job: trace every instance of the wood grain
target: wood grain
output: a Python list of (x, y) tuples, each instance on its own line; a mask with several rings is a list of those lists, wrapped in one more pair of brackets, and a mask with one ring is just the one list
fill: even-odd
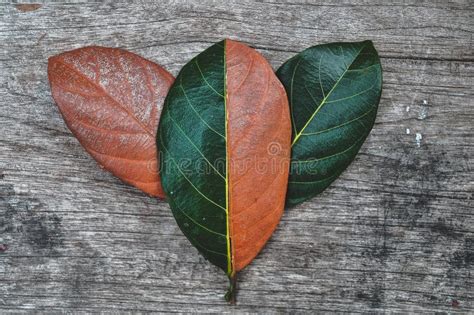
[[(474, 58), (472, 17), (474, 9), (468, 0), (435, 2), (421, 1), (291, 1), (187, 2), (179, 1), (127, 4), (43, 4), (34, 11), (19, 10), (15, 4), (0, 4), (0, 245), (0, 313), (26, 313), (157, 312), (212, 312), (307, 313), (324, 312), (381, 313), (385, 312), (474, 313), (474, 254), (473, 175), (474, 145), (472, 123), (474, 118), (473, 89)], [(227, 37), (242, 41), (256, 48), (276, 67), (299, 50), (318, 43), (372, 39), (381, 56), (384, 73), (384, 89), (375, 127), (352, 166), (321, 195), (285, 213), (281, 223), (261, 254), (240, 274), (238, 304), (230, 308), (221, 297), (228, 283), (225, 275), (198, 255), (179, 230), (166, 203), (153, 199), (126, 185), (99, 168), (69, 132), (53, 102), (47, 79), (47, 58), (64, 51), (92, 44), (128, 49), (158, 63), (176, 75), (181, 66), (212, 43)]]

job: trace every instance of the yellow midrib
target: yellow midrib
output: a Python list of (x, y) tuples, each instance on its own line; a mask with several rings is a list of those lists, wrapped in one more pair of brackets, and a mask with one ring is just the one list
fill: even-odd
[(232, 273), (232, 260), (231, 251), (230, 236), (229, 219), (230, 221), (229, 212), (229, 184), (228, 186), (229, 180), (229, 165), (228, 160), (229, 156), (228, 151), (228, 122), (227, 99), (227, 78), (226, 55), (226, 40), (224, 40), (223, 50), (224, 50), (223, 54), (224, 58), (224, 97), (225, 119), (225, 130), (226, 152), (226, 174), (225, 178), (226, 200), (226, 232), (227, 254), (227, 274), (230, 276)]

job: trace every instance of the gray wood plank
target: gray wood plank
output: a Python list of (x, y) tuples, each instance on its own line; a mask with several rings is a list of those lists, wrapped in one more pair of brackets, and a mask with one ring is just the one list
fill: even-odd
[[(262, 313), (367, 312), (474, 312), (473, 267), (474, 262), (473, 163), (474, 156), (473, 119), (473, 7), (469, 1), (447, 1), (432, 3), (425, 1), (261, 1), (194, 2), (174, 1), (127, 4), (73, 3), (42, 4), (38, 7), (19, 7), (13, 3), (0, 4), (0, 242), (0, 313), (169, 312), (258, 312)], [(226, 276), (199, 256), (178, 229), (166, 203), (143, 195), (99, 168), (67, 129), (50, 95), (46, 72), (47, 58), (60, 52), (91, 44), (126, 48), (161, 64), (176, 75), (182, 65), (208, 45), (225, 37), (241, 40), (260, 50), (275, 68), (299, 50), (318, 43), (372, 39), (383, 58), (384, 89), (375, 127), (354, 163), (327, 191), (310, 201), (286, 212), (276, 233), (256, 260), (240, 274), (238, 304), (232, 308), (221, 298), (227, 286)]]

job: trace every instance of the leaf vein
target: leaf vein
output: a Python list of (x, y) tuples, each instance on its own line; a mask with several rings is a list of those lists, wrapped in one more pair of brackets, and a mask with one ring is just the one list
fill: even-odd
[(364, 68), (358, 69), (351, 69), (346, 72), (358, 72), (366, 70), (371, 68), (375, 66), (380, 66), (380, 63), (376, 63), (374, 64), (373, 64)]
[(162, 139), (160, 136), (160, 141), (163, 147), (168, 153), (171, 160), (181, 174), (189, 183), (200, 195), (211, 203), (225, 211), (227, 214), (227, 210), (223, 207), (208, 197), (197, 188), (188, 178), (183, 172), (173, 157), (170, 152), (164, 144)]
[[(293, 107), (293, 92), (294, 76), (295, 78), (296, 71), (302, 59), (300, 56), (293, 70), (293, 72), (290, 84), (290, 106)], [(294, 129), (294, 133), (296, 136), (297, 132), (296, 125), (294, 117), (294, 112), (292, 108), (291, 111), (291, 115), (292, 125)]]
[(304, 163), (308, 163), (317, 162), (343, 154), (350, 150), (362, 140), (364, 139), (365, 135), (364, 133), (363, 135), (350, 146), (342, 151), (340, 151), (334, 154), (317, 159), (303, 160), (299, 160), (291, 161), (291, 163), (297, 163), (299, 164)]
[(336, 172), (336, 173), (332, 175), (319, 180), (313, 181), (299, 182), (301, 181), (290, 181), (287, 183), (295, 184), (299, 184), (303, 185), (310, 184), (315, 184), (317, 183), (326, 181), (336, 177), (339, 175), (339, 172)]
[(303, 133), (302, 136), (306, 136), (319, 134), (322, 133), (335, 129), (339, 128), (343, 126), (351, 123), (360, 119), (364, 117), (374, 110), (377, 107), (373, 106), (370, 109), (363, 114), (359, 116), (344, 123), (328, 128), (317, 132), (309, 133)]
[(218, 95), (223, 98), (225, 97), (220, 93), (208, 82), (203, 73), (199, 65), (197, 58), (195, 59), (195, 63), (201, 76), (206, 84), (206, 85), (210, 86), (208, 87)]
[(211, 229), (210, 229), (203, 225), (199, 223), (179, 207), (176, 204), (176, 208), (190, 220), (196, 225), (210, 232), (211, 233), (221, 236), (225, 237), (227, 236), (223, 234), (215, 231)]
[(337, 99), (336, 100), (326, 101), (326, 105), (327, 104), (338, 102), (344, 100), (350, 99), (363, 94), (373, 89), (375, 85), (375, 82), (371, 87), (367, 89), (350, 96)]
[(202, 117), (197, 111), (190, 101), (182, 84), (182, 78), (180, 81), (180, 85), (179, 85), (186, 99), (188, 104), (193, 110), (202, 122), (211, 130), (218, 135), (224, 139), (226, 139), (225, 136), (218, 132), (209, 125)]
[(181, 127), (170, 114), (168, 116), (180, 131), (185, 137), (204, 159), (207, 163), (219, 176), (225, 180), (225, 178), (213, 165), (205, 156), (187, 135)]

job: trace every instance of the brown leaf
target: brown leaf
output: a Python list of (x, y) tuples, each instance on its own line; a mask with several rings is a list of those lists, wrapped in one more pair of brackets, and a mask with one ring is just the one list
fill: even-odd
[(160, 114), (167, 93), (174, 79), (168, 72), (158, 65), (139, 56), (121, 49), (92, 46), (73, 50), (50, 58), (48, 64), (48, 74), (53, 97), (57, 104), (67, 125), (79, 141), (101, 166), (126, 182), (153, 196), (164, 197), (158, 173), (158, 162), (155, 138)]
[(265, 58), (253, 49), (239, 42), (226, 40), (227, 95), (226, 104), (228, 111), (228, 142), (227, 146), (229, 165), (229, 218), (233, 273), (238, 272), (251, 262), (263, 247), (278, 225), (284, 209), (287, 186), (290, 152), (291, 127), (288, 102), (285, 90)]
[(43, 5), (39, 4), (16, 4), (15, 6), (17, 10), (21, 11), (22, 12), (28, 12), (38, 10)]

